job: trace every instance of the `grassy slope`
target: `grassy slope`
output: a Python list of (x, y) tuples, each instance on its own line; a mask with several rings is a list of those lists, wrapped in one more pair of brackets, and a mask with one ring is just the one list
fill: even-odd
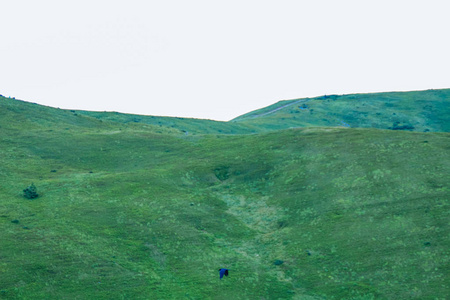
[(437, 132), (450, 132), (450, 126), (450, 88), (449, 89), (435, 90), (407, 92), (376, 93), (372, 94), (336, 95), (281, 101), (270, 106), (257, 110), (236, 118), (229, 122), (221, 122), (209, 120), (135, 115), (107, 112), (70, 111), (75, 115), (81, 115), (93, 117), (102, 120), (126, 124), (133, 123), (148, 124), (180, 131), (186, 134), (243, 134), (264, 132), (295, 127), (328, 126), (347, 126), (355, 128), (370, 128), (406, 130), (424, 132), (430, 131)]
[(79, 111), (70, 111), (75, 114), (79, 114), (96, 118), (102, 120), (106, 120), (126, 124), (133, 123), (148, 124), (164, 128), (171, 128), (187, 135), (192, 134), (241, 134), (256, 133), (258, 129), (251, 126), (229, 122), (225, 122), (209, 120), (187, 118), (165, 117), (154, 116), (136, 115), (113, 112), (101, 112)]
[[(0, 297), (8, 299), (102, 299), (208, 299), (268, 299), (287, 298), (310, 299), (390, 299), (394, 298), (443, 299), (449, 294), (449, 226), (449, 134), (342, 128), (313, 128), (286, 130), (256, 135), (186, 135), (174, 129), (144, 124), (103, 121), (69, 112), (3, 99), (0, 104), (0, 230), (2, 234), (0, 260)], [(20, 191), (32, 182), (36, 183), (41, 197), (31, 201), (23, 198)], [(218, 281), (218, 267), (230, 267), (230, 277)]]
[[(339, 96), (335, 95), (285, 101), (281, 101), (268, 107), (246, 114), (235, 119), (231, 122), (249, 126), (257, 127), (261, 130), (282, 129), (292, 127), (327, 126), (346, 126), (358, 128), (368, 128), (410, 130), (422, 132), (432, 131), (439, 132), (450, 132), (450, 88), (440, 90), (433, 90), (409, 92), (398, 92), (365, 94), (343, 95)], [(272, 113), (268, 113), (284, 105), (285, 107)]]

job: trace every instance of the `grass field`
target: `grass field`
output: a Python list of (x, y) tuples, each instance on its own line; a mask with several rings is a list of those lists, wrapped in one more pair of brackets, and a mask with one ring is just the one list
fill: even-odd
[[(284, 102), (229, 122), (140, 116), (62, 110), (0, 97), (0, 299), (447, 299), (450, 295), (449, 190), (450, 175), (448, 116), (441, 114), (449, 109), (448, 90), (395, 94), (395, 105), (380, 111), (383, 115), (402, 114), (407, 122), (398, 122), (397, 127), (411, 125), (415, 129), (381, 129), (393, 120), (380, 118), (379, 126), (366, 128), (378, 109), (365, 94), (364, 107), (373, 106), (366, 119), (343, 119), (350, 127), (331, 124), (325, 126), (315, 119), (304, 120), (293, 127), (287, 115), (300, 115)], [(323, 115), (344, 113), (337, 100), (324, 99), (305, 102)], [(37, 187), (39, 198), (30, 200), (23, 197), (23, 190), (32, 183)], [(429, 115), (417, 113), (424, 106), (409, 104), (408, 97), (412, 103), (420, 99), (433, 107)], [(228, 268), (230, 275), (220, 280), (218, 268)], [(341, 96), (342, 107), (351, 105), (349, 96)], [(324, 104), (331, 100), (327, 112)], [(411, 121), (417, 115), (418, 124)]]
[(450, 88), (441, 90), (434, 90), (407, 92), (399, 92), (364, 94), (342, 95), (331, 95), (314, 98), (297, 99), (278, 102), (271, 106), (240, 116), (232, 121), (240, 124), (270, 130), (294, 127), (329, 126), (337, 127), (370, 128), (427, 132), (450, 132), (450, 126)]

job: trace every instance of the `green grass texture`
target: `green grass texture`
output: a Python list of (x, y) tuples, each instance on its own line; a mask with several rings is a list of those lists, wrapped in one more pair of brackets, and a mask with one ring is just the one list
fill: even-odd
[(438, 132), (450, 132), (450, 89), (421, 91), (342, 95), (329, 95), (313, 98), (307, 98), (282, 101), (270, 106), (244, 115), (232, 120), (232, 122), (267, 130), (280, 129), (293, 127), (329, 126), (336, 127), (369, 128), (416, 131), (425, 132), (431, 131)]
[[(62, 110), (0, 96), (0, 299), (407, 299), (448, 299), (450, 292), (450, 234), (449, 226), (450, 178), (449, 89), (415, 92), (333, 96), (285, 101), (227, 122), (204, 120)], [(39, 197), (27, 200), (22, 191), (34, 183)], [(229, 268), (229, 276), (219, 280), (219, 268)], [(337, 122), (322, 123), (324, 116), (334, 116)]]

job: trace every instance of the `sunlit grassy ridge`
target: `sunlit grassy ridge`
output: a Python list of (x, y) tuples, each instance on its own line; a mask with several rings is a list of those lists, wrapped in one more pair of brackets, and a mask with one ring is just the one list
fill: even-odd
[[(348, 299), (445, 299), (449, 294), (449, 158), (449, 133), (415, 132), (391, 130), (320, 127), (284, 130), (255, 134), (212, 135), (184, 133), (181, 128), (141, 122), (126, 122), (61, 110), (0, 98), (0, 297), (8, 299)], [(34, 181), (40, 197), (34, 200), (24, 199), (21, 191)], [(219, 281), (218, 271), (220, 267), (230, 268), (230, 276)]]

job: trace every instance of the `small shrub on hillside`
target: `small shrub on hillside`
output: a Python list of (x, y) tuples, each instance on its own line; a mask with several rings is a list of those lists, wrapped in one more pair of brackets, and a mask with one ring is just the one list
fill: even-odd
[(216, 168), (214, 171), (215, 176), (221, 181), (227, 180), (230, 176), (229, 169), (230, 168), (226, 166), (223, 166)]
[(409, 124), (400, 124), (400, 122), (394, 122), (392, 127), (388, 127), (388, 129), (395, 130), (411, 130), (415, 129), (415, 127)]
[(282, 260), (277, 259), (276, 261), (275, 259), (274, 265), (278, 265), (277, 266), (282, 264), (285, 262)]
[(33, 182), (30, 186), (23, 190), (24, 193), (24, 197), (28, 199), (33, 199), (38, 197), (37, 189)]

